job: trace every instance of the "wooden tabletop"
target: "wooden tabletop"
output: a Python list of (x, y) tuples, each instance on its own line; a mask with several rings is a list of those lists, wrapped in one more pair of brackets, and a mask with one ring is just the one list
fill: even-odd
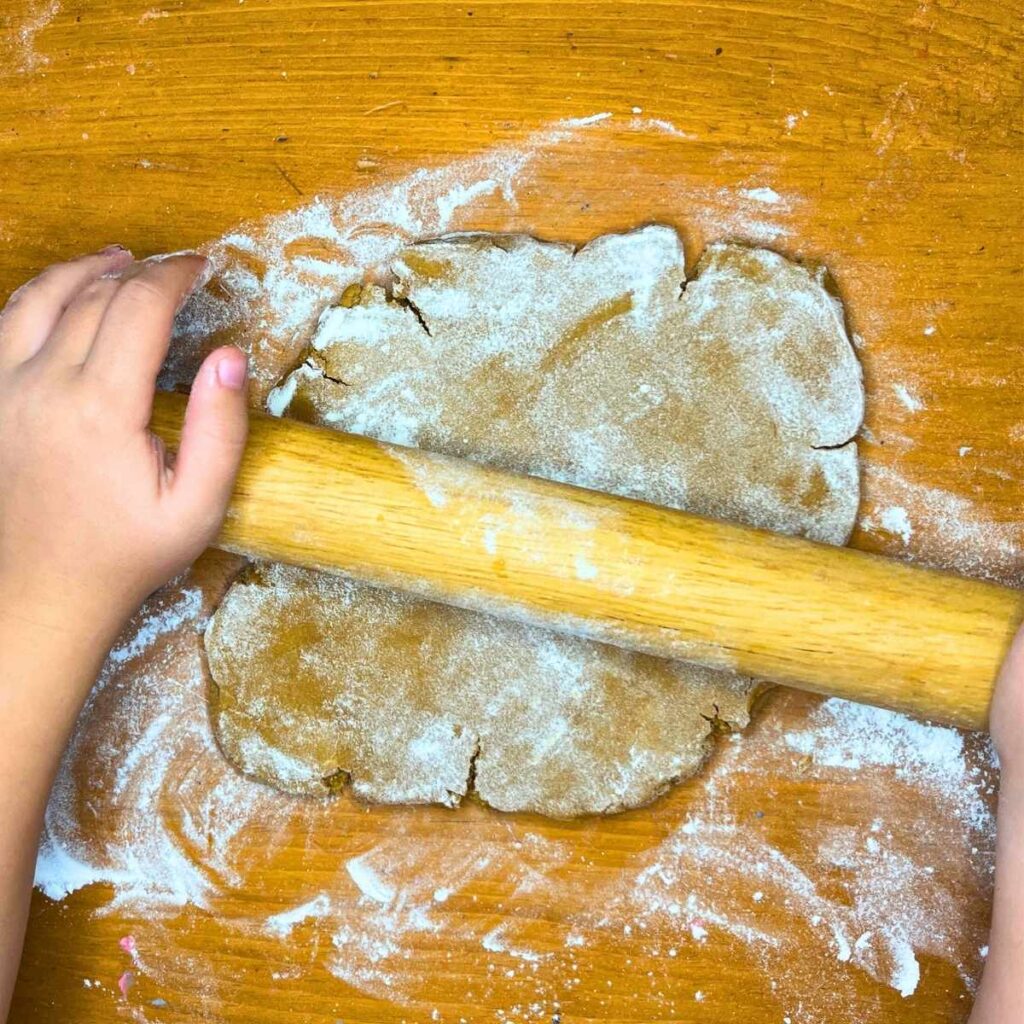
[[(977, 0), (599, 3), (262, 0), (8, 0), (0, 17), (0, 294), (55, 260), (117, 240), (143, 254), (211, 244), (244, 221), (244, 238), (301, 244), (282, 230), (288, 211), (324, 208), (369, 221), (414, 191), (434, 212), (413, 217), (412, 228), (514, 230), (574, 241), (656, 220), (679, 228), (692, 264), (709, 241), (736, 237), (830, 269), (861, 354), (869, 392), (859, 546), (1019, 584), (1024, 569), (1020, 503), (1024, 453), (1020, 52), (1015, 5)], [(464, 809), (365, 809), (344, 796), (327, 803), (288, 801), (235, 776), (211, 747), (196, 632), (230, 574), (228, 559), (210, 554), (131, 626), (85, 719), (51, 819), (56, 833), (74, 836), (81, 887), (57, 902), (36, 892), (12, 1020), (296, 1022), (543, 1021), (962, 1022), (981, 968), (989, 910), (994, 772), (983, 739), (869, 716), (781, 690), (767, 699), (747, 736), (724, 740), (705, 771), (641, 812), (571, 823)], [(226, 330), (251, 347), (282, 326), (281, 307)], [(282, 359), (305, 340), (313, 309), (273, 349)]]

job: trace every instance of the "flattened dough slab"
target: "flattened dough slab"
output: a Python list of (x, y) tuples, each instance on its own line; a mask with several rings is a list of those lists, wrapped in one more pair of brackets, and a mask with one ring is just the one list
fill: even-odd
[[(306, 360), (269, 395), (270, 410), (349, 431), (837, 544), (847, 541), (860, 497), (855, 436), (864, 411), (860, 368), (845, 332), (841, 307), (817, 276), (771, 252), (721, 244), (708, 249), (685, 287), (681, 243), (673, 229), (657, 226), (597, 239), (581, 249), (520, 236), (457, 235), (410, 246), (391, 264), (392, 295), (376, 284), (352, 288), (324, 314)], [(370, 802), (455, 804), (472, 788), (490, 806), (566, 817), (638, 807), (701, 766), (718, 723), (747, 724), (753, 682), (737, 675), (644, 656), (321, 574), (280, 566), (252, 566), (232, 587), (207, 630), (206, 647), (214, 683), (213, 721), (223, 751), (243, 771), (291, 793), (325, 793), (346, 782)]]

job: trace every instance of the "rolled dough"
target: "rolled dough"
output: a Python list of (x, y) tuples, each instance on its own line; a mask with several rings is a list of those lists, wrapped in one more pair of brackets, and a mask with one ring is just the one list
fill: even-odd
[[(864, 412), (861, 372), (845, 331), (841, 307), (818, 275), (771, 252), (721, 244), (708, 249), (685, 285), (682, 243), (672, 228), (653, 226), (597, 239), (581, 249), (522, 236), (455, 235), (409, 246), (388, 268), (391, 284), (353, 286), (323, 316), (306, 358), (268, 397), (270, 411), (330, 426), (836, 544), (845, 543), (854, 523), (859, 494), (855, 435)], [(350, 782), (356, 794), (372, 802), (455, 804), (471, 790), (492, 807), (566, 817), (636, 807), (699, 768), (718, 731), (746, 725), (754, 682), (734, 674), (648, 657), (331, 576), (278, 565), (253, 565), (234, 583), (206, 631), (214, 727), (223, 750), (240, 770), (291, 793), (327, 793)]]

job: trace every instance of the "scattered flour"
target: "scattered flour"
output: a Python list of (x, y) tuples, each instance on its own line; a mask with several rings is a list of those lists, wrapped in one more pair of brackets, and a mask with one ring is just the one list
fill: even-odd
[[(696, 134), (683, 131), (670, 121), (665, 119), (653, 118), (635, 118), (630, 122), (632, 127), (639, 130), (659, 132), (677, 138), (694, 140), (700, 137)], [(634, 109), (634, 114), (641, 112)]]
[(9, 27), (0, 39), (0, 76), (5, 70), (19, 74), (35, 72), (49, 63), (49, 58), (37, 51), (35, 45), (37, 35), (50, 24), (61, 10), (61, 0), (29, 0), (22, 14), (9, 13)]
[[(480, 951), (468, 996), (498, 1020), (551, 1020), (571, 997), (600, 1009), (607, 963), (596, 977), (587, 958), (595, 947), (641, 983), (618, 1015), (650, 1020), (692, 1015), (693, 1002), (715, 999), (667, 970), (704, 946), (759, 966), (781, 1019), (813, 1024), (844, 1020), (881, 1024), (887, 1011), (858, 996), (858, 978), (868, 975), (906, 997), (918, 990), (922, 956), (942, 962), (972, 991), (987, 947), (969, 905), (988, 897), (994, 830), (989, 809), (996, 771), (986, 741), (882, 711), (781, 693), (749, 734), (724, 742), (705, 775), (664, 798), (649, 815), (650, 838), (641, 842), (616, 818), (601, 826), (605, 842), (616, 843), (616, 861), (581, 886), (574, 872), (587, 860), (586, 825), (572, 844), (536, 835), (520, 817), (416, 808), (367, 812), (348, 800), (292, 800), (231, 771), (209, 732), (199, 636), (216, 595), (189, 578), (156, 595), (124, 632), (86, 705), (51, 798), (36, 874), (38, 888), (57, 901), (89, 885), (103, 885), (101, 911), (128, 918), (142, 954), (132, 970), (169, 989), (186, 979), (199, 1016), (211, 1015), (238, 978), (193, 952), (187, 932), (200, 920), (228, 945), (254, 937), (277, 941), (275, 974), (295, 985), (320, 966), (364, 995), (401, 1004), (417, 1016), (436, 1014), (437, 979), (453, 949)], [(219, 277), (182, 315), (168, 380), (184, 381), (213, 337), (256, 324), (246, 343), (264, 353), (263, 395), (307, 341), (317, 317), (370, 264), (387, 262), (409, 238), (455, 229), (481, 201), (515, 206), (516, 194), (547, 150), (614, 123), (608, 114), (552, 125), (523, 142), (338, 198), (324, 198), (233, 233), (209, 247)], [(1004, 579), (1021, 578), (1020, 528), (979, 520), (967, 499), (914, 483), (892, 469), (868, 468), (869, 482), (890, 525), (876, 512), (862, 525), (898, 533), (920, 560)], [(794, 198), (770, 198), (760, 182), (746, 190), (680, 194), (680, 208), (714, 236), (762, 242), (783, 236)], [(800, 772), (820, 797), (793, 830), (791, 807), (775, 821), (772, 793)], [(296, 836), (309, 836), (305, 849), (289, 846), (290, 867), (271, 895), (280, 912), (260, 915), (252, 898)], [(629, 129), (676, 135), (660, 122), (633, 117)], [(749, 793), (764, 793), (765, 809), (750, 815)]]
[[(367, 268), (383, 267), (411, 240), (435, 236), (464, 227), (472, 211), (486, 201), (513, 216), (518, 206), (517, 191), (529, 187), (554, 152), (615, 128), (684, 138), (688, 135), (666, 121), (634, 115), (624, 124), (608, 112), (560, 121), (533, 133), (517, 144), (499, 147), (434, 168), (416, 170), (397, 182), (375, 185), (341, 196), (322, 195), (304, 205), (231, 232), (204, 249), (215, 269), (215, 282), (192, 300), (179, 317), (172, 354), (162, 379), (164, 386), (188, 384), (204, 353), (227, 339), (251, 350), (259, 395), (266, 396), (311, 337), (321, 311), (338, 301), (348, 286), (361, 281)], [(788, 220), (801, 203), (797, 197), (783, 195), (763, 183), (743, 188), (709, 188), (681, 180), (678, 204), (705, 241), (731, 240), (766, 245), (789, 235)], [(271, 409), (285, 408), (289, 395), (278, 393), (271, 398)]]
[(140, 629), (126, 641), (115, 647), (108, 656), (110, 662), (117, 664), (132, 660), (150, 648), (157, 639), (176, 630), (184, 624), (197, 621), (202, 607), (202, 595), (198, 589), (193, 588), (182, 591), (179, 599), (169, 608), (153, 615), (145, 621)]
[(741, 190), (742, 194), (748, 199), (763, 203), (772, 204), (777, 204), (783, 201), (781, 197), (774, 189), (768, 187), (759, 187)]
[(911, 412), (918, 412), (925, 408), (924, 403), (908, 389), (907, 386), (901, 383), (893, 383), (892, 389), (903, 406)]
[(912, 481), (897, 469), (866, 462), (863, 467), (865, 492), (873, 498), (875, 508), (865, 510), (859, 525), (869, 533), (881, 528), (900, 537), (914, 560), (929, 565), (1018, 586), (1024, 583), (1024, 524), (1018, 519), (999, 523), (979, 514), (970, 500), (940, 488), (931, 487)]
[[(969, 776), (964, 735), (957, 730), (916, 721), (898, 713), (836, 699), (827, 699), (815, 712), (814, 729), (785, 734), (785, 744), (797, 753), (812, 757), (815, 765), (821, 768), (836, 768), (855, 773), (873, 767), (892, 769), (896, 778), (912, 786), (924, 784), (940, 791), (951, 779)], [(963, 823), (975, 831), (983, 832), (993, 823), (984, 790), (968, 787), (961, 791), (946, 789), (943, 795), (950, 808)]]
[(906, 509), (901, 506), (890, 506), (881, 510), (877, 518), (878, 525), (883, 529), (901, 538), (904, 544), (908, 544), (913, 534), (913, 528)]
[(501, 953), (529, 963), (538, 963), (548, 957), (528, 949), (519, 949), (509, 945), (506, 939), (508, 924), (501, 924), (485, 934), (480, 940), (480, 946), (485, 950), (492, 953)]
[[(230, 771), (212, 742), (206, 715), (198, 631), (205, 619), (186, 580), (154, 599), (119, 645), (139, 654), (108, 666), (84, 714), (48, 812), (36, 883), (55, 900), (94, 882), (111, 886), (106, 912), (129, 916), (137, 947), (148, 952), (134, 970), (170, 986), (186, 962), (198, 991), (218, 992), (215, 968), (182, 946), (182, 916), (218, 921), (225, 943), (250, 934), (280, 941), (281, 977), (299, 978), (317, 963), (359, 992), (412, 1008), (428, 1006), (439, 968), (422, 949), (475, 951), (487, 970), (472, 997), (515, 1018), (510, 1005), (490, 1002), (498, 991), (550, 1009), (570, 993), (598, 992), (583, 951), (597, 947), (650, 964), (658, 983), (633, 994), (639, 1016), (679, 1012), (688, 995), (656, 966), (663, 958), (686, 960), (698, 946), (749, 959), (770, 980), (781, 1010), (802, 1006), (800, 1021), (822, 1024), (860, 1012), (863, 1022), (882, 1021), (857, 999), (856, 974), (866, 974), (906, 995), (915, 991), (921, 955), (947, 961), (971, 988), (979, 974), (984, 937), (966, 903), (983, 897), (990, 879), (993, 827), (989, 805), (996, 772), (989, 747), (954, 730), (921, 724), (887, 711), (784, 694), (751, 732), (725, 741), (705, 776), (663, 800), (650, 820), (657, 833), (650, 843), (624, 842), (617, 865), (580, 886), (570, 868), (579, 863), (580, 847), (538, 834), (517, 817), (412, 809), (380, 811), (367, 849), (366, 813), (344, 798), (325, 802), (292, 800)], [(775, 828), (770, 793), (799, 771), (827, 800), (804, 817), (799, 841)], [(278, 882), (272, 896), (285, 910), (254, 916), (252, 894), (290, 836), (310, 836), (307, 851), (289, 862), (295, 886)], [(553, 905), (565, 914), (536, 931), (529, 919)], [(193, 616), (167, 633), (157, 628), (184, 606)], [(766, 793), (764, 814), (750, 815), (749, 793)], [(477, 900), (495, 913), (514, 905), (526, 918), (492, 917)], [(950, 862), (949, 849), (974, 850), (968, 861)], [(782, 714), (782, 707), (803, 700), (804, 715)], [(871, 802), (851, 807), (847, 794), (858, 792)], [(335, 837), (326, 853), (313, 837)], [(617, 818), (601, 826), (615, 835)]]
[(805, 109), (800, 111), (787, 114), (784, 119), (785, 127), (784, 135), (788, 136), (792, 134), (794, 130), (798, 127), (802, 120), (809, 116), (809, 111)]
[(376, 902), (385, 905), (391, 903), (395, 895), (394, 890), (384, 883), (371, 867), (358, 857), (347, 862), (346, 868), (352, 880), (363, 895)]
[(320, 894), (312, 899), (290, 910), (281, 912), (267, 918), (265, 924), (266, 930), (276, 936), (283, 938), (290, 937), (295, 927), (311, 919), (319, 919), (324, 917), (330, 912), (331, 906), (330, 898), (325, 894)]
[[(807, 1020), (834, 1020), (827, 1012), (852, 998), (848, 978), (828, 971), (826, 985), (814, 980), (826, 955), (864, 971), (907, 997), (915, 991), (919, 977), (918, 953), (947, 957), (955, 945), (957, 958), (974, 959), (970, 945), (959, 941), (958, 884), (943, 880), (929, 862), (943, 863), (943, 845), (957, 834), (991, 843), (992, 819), (989, 805), (995, 770), (989, 747), (980, 759), (967, 752), (962, 735), (955, 730), (925, 725), (885, 711), (829, 699), (814, 711), (799, 730), (779, 734), (776, 722), (765, 722), (751, 737), (734, 737), (708, 775), (700, 809), (692, 807), (684, 822), (620, 881), (619, 894), (606, 900), (596, 925), (605, 928), (626, 917), (655, 950), (689, 936), (699, 941), (709, 934), (733, 937), (761, 961), (767, 974), (794, 999), (802, 1001)], [(839, 806), (809, 826), (816, 855), (811, 860), (797, 848), (788, 852), (768, 839), (770, 811), (759, 823), (747, 823), (731, 814), (731, 801), (753, 784), (768, 791), (787, 749), (805, 756), (815, 781), (849, 782), (866, 773), (879, 794), (894, 783), (916, 789), (936, 806), (923, 810), (917, 823), (875, 820), (865, 829), (847, 823)], [(825, 896), (826, 881), (837, 869), (847, 874), (842, 895)], [(752, 882), (758, 884), (754, 908), (736, 895)], [(975, 864), (982, 877), (990, 867), (990, 848)], [(812, 949), (814, 962), (798, 967)]]

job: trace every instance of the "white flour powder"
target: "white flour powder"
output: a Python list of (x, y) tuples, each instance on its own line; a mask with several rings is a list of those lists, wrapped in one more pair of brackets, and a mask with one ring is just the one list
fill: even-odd
[[(36, 36), (49, 25), (61, 10), (60, 0), (29, 0), (21, 3), (21, 11), (7, 9), (6, 14), (6, 27), (0, 35), (0, 72), (11, 72), (25, 74), (37, 71), (49, 64), (49, 58), (36, 50)], [(8, 6), (18, 7), (17, 3)]]
[[(350, 802), (292, 800), (233, 774), (216, 750), (209, 728), (198, 645), (209, 601), (187, 580), (153, 599), (127, 630), (88, 702), (50, 803), (36, 884), (55, 900), (95, 882), (110, 886), (109, 909), (134, 919), (135, 970), (169, 991), (184, 978), (211, 1014), (237, 979), (216, 972), (183, 938), (196, 919), (214, 920), (225, 937), (258, 937), (278, 944), (265, 984), (299, 985), (308, 973), (325, 969), (360, 993), (400, 1003), (417, 1019), (456, 1020), (432, 1001), (433, 980), (460, 942), (480, 952), (466, 995), (488, 1020), (549, 1020), (568, 997), (584, 999), (589, 1015), (639, 1019), (692, 1014), (696, 1004), (730, 999), (713, 976), (689, 986), (666, 969), (669, 962), (713, 946), (718, 960), (743, 957), (763, 971), (765, 1000), (775, 1000), (780, 1020), (882, 1022), (886, 1010), (857, 996), (855, 983), (866, 975), (910, 998), (929, 958), (953, 966), (969, 991), (979, 977), (984, 939), (967, 907), (986, 896), (992, 864), (992, 757), (986, 742), (876, 710), (782, 694), (748, 734), (725, 742), (705, 774), (646, 813), (651, 835), (639, 846), (624, 843), (615, 869), (589, 870), (585, 829), (571, 844), (537, 835), (524, 818), (422, 809), (380, 812), (368, 833)], [(339, 198), (325, 198), (227, 236), (210, 247), (221, 282), (186, 310), (169, 379), (185, 380), (209, 335), (256, 323), (245, 339), (266, 366), (284, 367), (304, 345), (319, 313), (369, 266), (385, 263), (408, 239), (463, 226), (480, 202), (515, 205), (518, 191), (550, 150), (613, 127), (617, 119), (605, 116), (557, 124), (514, 145)], [(918, 556), (967, 571), (1013, 576), (1021, 569), (1019, 535), (977, 520), (968, 501), (911, 483), (892, 470), (874, 470), (869, 480), (890, 512), (887, 522)], [(725, 196), (697, 190), (679, 198), (680, 209), (710, 237), (764, 242), (784, 236), (796, 201), (759, 180)], [(629, 996), (595, 977), (585, 953), (596, 942), (615, 951), (615, 970), (632, 978)], [(774, 815), (774, 793), (801, 776), (818, 798), (800, 814)], [(291, 873), (271, 893), (261, 889), (287, 838), (306, 835), (305, 849), (289, 848)], [(543, 915), (549, 907), (567, 908), (565, 918), (547, 922), (543, 944), (502, 913)], [(678, 129), (634, 116), (623, 130), (659, 132), (667, 146)], [(763, 811), (749, 813), (751, 792), (764, 795)], [(870, 807), (845, 797), (870, 791)], [(265, 395), (275, 376), (269, 371), (258, 381)]]

